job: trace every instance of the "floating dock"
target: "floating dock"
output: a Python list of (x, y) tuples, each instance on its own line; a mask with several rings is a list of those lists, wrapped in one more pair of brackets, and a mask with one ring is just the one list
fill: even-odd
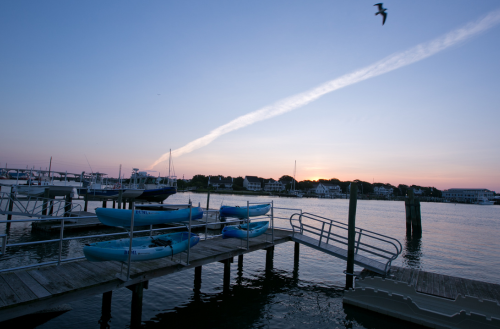
[(437, 328), (500, 328), (500, 285), (424, 271), (417, 269), (403, 268), (392, 266), (388, 277), (384, 279), (377, 274), (369, 271), (363, 271), (356, 282), (356, 288), (346, 291), (343, 300), (344, 304), (351, 305), (428, 327)]

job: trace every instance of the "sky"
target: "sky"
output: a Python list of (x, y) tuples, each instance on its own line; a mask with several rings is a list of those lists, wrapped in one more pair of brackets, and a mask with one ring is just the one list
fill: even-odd
[[(52, 155), (54, 170), (79, 173), (100, 171), (116, 177), (121, 163), (126, 178), (132, 168), (149, 169), (152, 175), (168, 174), (168, 161), (157, 161), (171, 149), (176, 176), (189, 178), (196, 174), (238, 176), (252, 175), (276, 179), (284, 175), (293, 175), (295, 160), (297, 180), (325, 178), (429, 186), (445, 189), (458, 187), (500, 189), (500, 145), (499, 141), (500, 95), (500, 24), (493, 24), (428, 56), (359, 81), (353, 81), (276, 115), (263, 117), (250, 124), (238, 125), (238, 119), (300, 97), (317, 88), (436, 40), (500, 11), (500, 3), (494, 0), (464, 1), (383, 2), (389, 16), (384, 26), (373, 1), (331, 1), (259, 1), (245, 2), (223, 1), (146, 1), (4, 1), (0, 4), (0, 166), (47, 168)], [(209, 135), (223, 126), (226, 132), (185, 153), (186, 146)]]

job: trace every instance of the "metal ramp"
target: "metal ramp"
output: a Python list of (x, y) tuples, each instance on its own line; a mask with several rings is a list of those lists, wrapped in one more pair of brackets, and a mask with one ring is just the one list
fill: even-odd
[[(290, 217), (290, 223), (293, 229), (292, 240), (341, 259), (347, 260), (348, 228), (347, 224), (337, 221), (308, 213), (295, 214)], [(391, 262), (398, 257), (402, 250), (402, 245), (398, 240), (378, 233), (356, 227), (355, 238), (355, 249), (354, 264), (385, 276), (390, 269)]]
[(81, 205), (77, 204), (76, 205), (63, 199), (46, 198), (33, 196), (19, 197), (15, 193), (0, 192), (0, 215), (14, 215), (40, 218), (49, 217), (70, 217), (72, 213), (82, 212)]

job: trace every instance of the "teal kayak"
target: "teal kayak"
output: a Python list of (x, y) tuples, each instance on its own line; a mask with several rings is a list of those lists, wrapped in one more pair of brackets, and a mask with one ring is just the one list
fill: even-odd
[[(222, 235), (223, 239), (232, 238), (247, 239), (247, 230), (248, 224), (242, 224), (237, 226), (226, 226), (222, 231)], [(248, 237), (253, 238), (251, 237), (256, 237), (261, 235), (268, 229), (269, 223), (268, 221), (262, 221), (250, 223), (250, 230), (248, 233)]]
[[(139, 226), (163, 224), (168, 223), (185, 221), (189, 221), (189, 208), (183, 208), (185, 209), (156, 211), (150, 210), (135, 210), (134, 215), (134, 226)], [(99, 220), (104, 224), (110, 226), (115, 226), (130, 227), (132, 210), (124, 209), (102, 208), (96, 208), (96, 214)], [(192, 220), (203, 218), (203, 211), (201, 207), (192, 207)]]
[[(180, 232), (153, 236), (132, 238), (132, 244), (131, 261), (143, 261), (172, 256), (188, 249), (188, 232)], [(128, 237), (123, 239), (86, 244), (83, 249), (85, 257), (90, 261), (115, 261), (126, 262), (128, 259), (130, 240)], [(190, 243), (192, 247), (196, 245), (200, 239), (198, 235), (191, 233)]]
[(271, 206), (270, 204), (260, 204), (258, 205), (252, 205), (247, 208), (246, 206), (241, 207), (237, 206), (233, 207), (229, 206), (222, 206), (220, 209), (220, 217), (226, 217), (247, 218), (247, 210), (250, 217), (252, 217), (264, 215), (270, 210)]

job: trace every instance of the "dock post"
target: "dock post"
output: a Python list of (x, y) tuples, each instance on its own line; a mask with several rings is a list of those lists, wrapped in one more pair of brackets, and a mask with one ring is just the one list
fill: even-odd
[(88, 193), (86, 193), (84, 197), (84, 211), (87, 212), (88, 206)]
[(145, 282), (141, 282), (136, 284), (129, 288), (132, 292), (131, 315), (131, 328), (139, 328), (141, 324), (142, 320), (142, 313), (143, 291)]
[(118, 209), (121, 209), (122, 202), (122, 198), (123, 190), (120, 189), (118, 196)]
[(102, 208), (107, 208), (107, 200), (103, 200), (102, 204)]
[(353, 274), (354, 270), (354, 253), (356, 228), (355, 227), (355, 221), (357, 201), (357, 184), (351, 184), (349, 207), (348, 230), (348, 246), (347, 257), (346, 280), (346, 285), (345, 289), (347, 290), (353, 287), (354, 278)]
[(112, 208), (115, 209), (116, 207), (116, 202), (114, 199), (112, 203)]
[(243, 254), (242, 254), (238, 256), (238, 266), (239, 268), (243, 266)]
[(295, 242), (294, 249), (294, 262), (297, 262), (297, 264), (299, 260), (300, 248), (300, 244), (297, 242)]
[(266, 249), (266, 272), (272, 270), (273, 266), (274, 250), (274, 246), (272, 246), (267, 248)]
[(416, 199), (414, 195), (414, 189), (408, 189), (408, 198), (405, 202), (406, 213), (406, 217), (407, 235), (410, 235), (412, 231), (418, 234), (421, 232), (421, 217), (420, 204), (420, 200)]
[(230, 283), (230, 264), (231, 264), (233, 260), (232, 258), (229, 258), (222, 261), (224, 265), (224, 269), (223, 286), (223, 292), (227, 293), (229, 291)]
[[(8, 211), (11, 212), (13, 211), (14, 198), (15, 196), (14, 192), (10, 192), (10, 197), (8, 207)], [(12, 214), (8, 214), (7, 219), (7, 220), (11, 220), (12, 218)]]
[(199, 266), (195, 267), (194, 287), (194, 291), (199, 291), (201, 288), (202, 269), (202, 266)]
[(112, 292), (112, 291), (107, 292), (103, 293), (102, 304), (102, 315), (108, 315), (112, 312), (111, 311)]
[(55, 200), (55, 196), (54, 196), (50, 197), (49, 205), (50, 203), (49, 215), (53, 216), (51, 215), (53, 215), (53, 211)]
[(48, 202), (47, 200), (49, 197), (49, 188), (45, 188), (44, 190), (44, 194), (43, 199), (44, 197), (42, 208), (42, 215), (47, 215), (48, 206)]
[(71, 193), (65, 196), (65, 204), (64, 217), (70, 217), (70, 213), (72, 204), (72, 198)]

